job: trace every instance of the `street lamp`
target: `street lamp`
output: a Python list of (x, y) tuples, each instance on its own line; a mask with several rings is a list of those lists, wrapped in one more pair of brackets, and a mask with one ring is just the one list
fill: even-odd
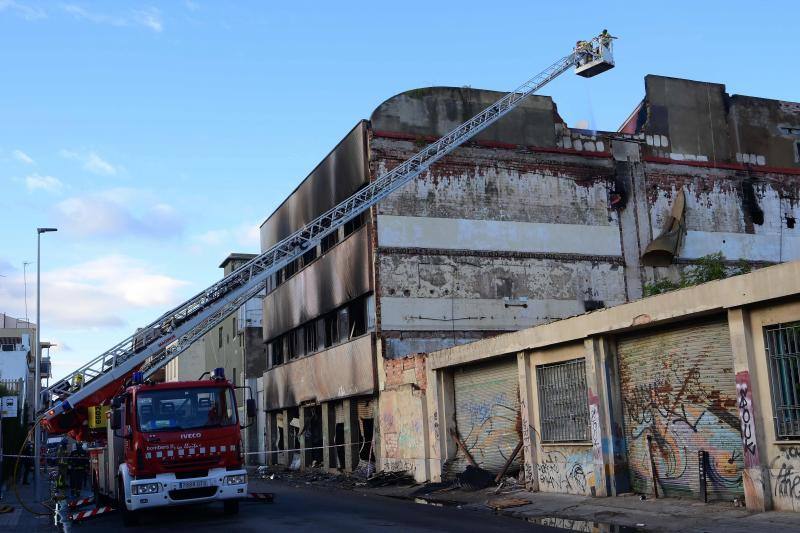
[[(35, 379), (34, 388), (35, 392), (34, 405), (34, 416), (38, 416), (41, 409), (41, 337), (41, 320), (40, 316), (41, 306), (41, 294), (40, 285), (41, 267), (40, 247), (41, 235), (44, 233), (57, 231), (57, 228), (37, 228), (37, 292), (36, 341), (35, 372)], [(40, 466), (41, 429), (39, 424), (36, 424), (34, 434), (34, 492), (36, 500), (39, 501), (40, 497), (40, 481), (41, 477)]]

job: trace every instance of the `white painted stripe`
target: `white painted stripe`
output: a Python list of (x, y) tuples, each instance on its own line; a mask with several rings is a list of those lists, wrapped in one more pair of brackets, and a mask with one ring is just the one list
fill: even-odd
[(766, 261), (785, 261), (800, 258), (800, 251), (798, 247), (800, 243), (800, 238), (783, 236), (783, 247), (781, 247), (781, 236), (777, 234), (751, 234), (724, 232), (694, 231), (687, 231), (679, 252), (680, 258), (695, 259), (713, 253), (722, 252), (726, 259), (733, 260), (742, 259)]
[[(575, 300), (559, 300), (553, 299), (527, 300), (527, 308), (516, 306), (506, 308), (503, 300), (487, 299), (455, 299), (427, 298), (381, 297), (381, 312), (382, 328), (386, 330), (436, 330), (449, 329), (453, 327), (452, 317), (456, 317), (455, 328), (466, 330), (503, 329), (514, 330), (550, 321), (555, 318), (561, 318), (582, 314), (584, 310), (582, 302)], [(624, 302), (605, 302), (610, 305)]]
[(587, 255), (621, 256), (620, 234), (617, 225), (599, 226), (591, 225), (503, 221), (378, 215), (378, 237), (379, 247), (407, 247), (441, 249), (507, 251), (537, 253), (569, 253)]

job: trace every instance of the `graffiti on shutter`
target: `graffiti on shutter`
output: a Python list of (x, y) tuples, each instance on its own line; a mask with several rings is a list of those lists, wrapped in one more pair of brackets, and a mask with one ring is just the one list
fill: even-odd
[[(699, 467), (698, 452), (702, 450), (709, 453), (708, 491), (710, 499), (729, 499), (743, 494), (742, 481), (743, 461), (729, 331), (725, 320), (687, 324), (669, 329), (630, 336), (618, 340), (619, 364), (625, 428), (632, 485), (635, 492), (652, 493), (651, 454), (655, 463), (660, 490), (667, 496), (684, 496), (699, 497)], [(648, 451), (648, 435), (652, 441)]]
[[(456, 426), (461, 437), (470, 453), (480, 467), (492, 472), (499, 472), (520, 440), (518, 377), (516, 357), (505, 361), (473, 366), (468, 366), (456, 369), (454, 376)], [(452, 475), (462, 472), (468, 463), (463, 453), (459, 451), (456, 458), (449, 464), (448, 472)], [(518, 455), (513, 466), (509, 471), (510, 474), (520, 469), (522, 453)]]

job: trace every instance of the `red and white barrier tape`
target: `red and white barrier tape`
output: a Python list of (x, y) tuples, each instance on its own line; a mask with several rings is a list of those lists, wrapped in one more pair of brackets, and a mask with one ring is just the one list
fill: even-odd
[(70, 515), (69, 518), (72, 521), (80, 521), (85, 520), (89, 518), (114, 511), (114, 508), (107, 506), (85, 511), (81, 511)]

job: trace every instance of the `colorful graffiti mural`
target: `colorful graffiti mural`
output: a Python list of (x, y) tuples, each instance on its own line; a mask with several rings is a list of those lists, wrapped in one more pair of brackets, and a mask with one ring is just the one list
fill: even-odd
[(540, 452), (540, 462), (535, 466), (539, 484), (539, 490), (545, 492), (554, 492), (585, 495), (590, 495), (594, 486), (594, 471), (592, 455), (592, 450), (588, 447), (563, 446), (556, 450), (548, 450)]
[(689, 332), (674, 332), (635, 339), (619, 346), (623, 405), (632, 482), (635, 492), (650, 492), (652, 488), (652, 456), (660, 489), (668, 496), (699, 496), (698, 452), (702, 450), (709, 453), (708, 489), (711, 499), (736, 497), (743, 495), (742, 474), (744, 463), (738, 400), (732, 372), (732, 358), (725, 358), (724, 331), (717, 323), (691, 328)]

